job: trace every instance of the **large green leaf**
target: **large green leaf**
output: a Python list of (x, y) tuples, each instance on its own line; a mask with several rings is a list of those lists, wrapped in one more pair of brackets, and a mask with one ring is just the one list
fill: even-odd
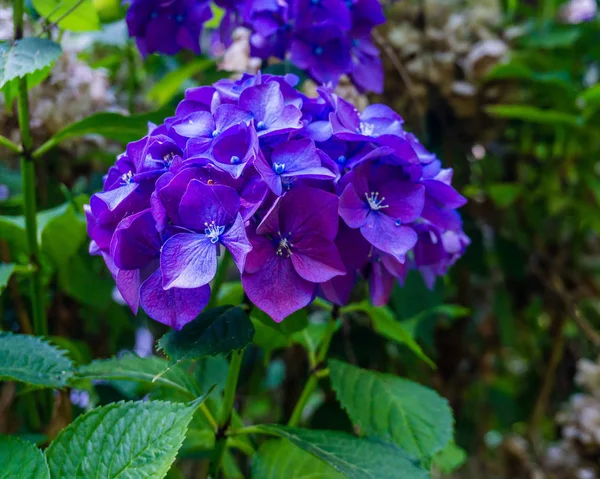
[(28, 251), (27, 238), (26, 236), (25, 221), (23, 216), (0, 216), (0, 239), (6, 240), (10, 245), (18, 247), (24, 251)]
[(76, 373), (78, 378), (108, 380), (126, 380), (171, 388), (183, 393), (191, 397), (197, 397), (200, 393), (200, 387), (193, 374), (189, 373), (183, 363), (170, 368), (167, 360), (154, 356), (142, 358), (133, 353), (127, 353), (120, 357), (111, 358), (102, 360), (96, 360), (89, 364), (79, 367)]
[(100, 29), (100, 21), (96, 10), (91, 0), (33, 0), (34, 7), (41, 16), (45, 17), (48, 22), (53, 23), (57, 22), (60, 27), (67, 30), (80, 32)]
[(197, 359), (221, 354), (225, 355), (234, 350), (242, 349), (251, 342), (254, 334), (254, 328), (247, 314), (239, 307), (222, 306), (205, 311), (194, 320), (186, 325), (179, 331), (173, 330), (164, 335), (158, 342), (159, 349), (163, 350), (174, 363), (186, 359)]
[(198, 58), (190, 62), (187, 62), (175, 70), (168, 73), (152, 87), (148, 93), (148, 99), (152, 102), (161, 107), (169, 103), (183, 87), (186, 81), (198, 73), (205, 70), (214, 64), (214, 60), (207, 58)]
[(371, 318), (375, 332), (390, 340), (397, 342), (406, 346), (431, 367), (436, 368), (435, 364), (424, 352), (420, 346), (411, 335), (394, 316), (390, 308), (386, 307), (376, 307), (366, 300), (362, 302), (349, 305), (341, 309), (344, 314), (349, 312), (360, 311), (365, 313)]
[(0, 479), (50, 479), (49, 469), (44, 456), (40, 450), (32, 443), (16, 437), (10, 436), (0, 436)]
[(48, 39), (33, 37), (29, 37), (12, 43), (4, 42), (0, 44), (0, 88), (3, 88), (5, 84), (14, 79), (19, 78), (50, 66), (59, 58), (62, 52), (60, 45)]
[(445, 449), (439, 452), (433, 459), (432, 463), (435, 468), (446, 474), (450, 474), (462, 466), (467, 461), (467, 453), (453, 442), (447, 445)]
[(65, 386), (73, 373), (73, 366), (71, 360), (60, 350), (41, 338), (28, 335), (18, 335), (10, 333), (0, 333), (0, 380), (13, 380), (37, 386), (59, 388)]
[(148, 122), (158, 123), (163, 121), (168, 112), (164, 111), (157, 111), (155, 112), (128, 116), (117, 113), (109, 112), (102, 112), (94, 114), (80, 121), (74, 123), (66, 127), (57, 133), (34, 153), (34, 157), (38, 157), (46, 151), (54, 147), (64, 140), (75, 137), (79, 137), (91, 134), (100, 135), (119, 142), (126, 143), (137, 140), (148, 133)]
[(417, 462), (401, 449), (392, 444), (385, 443), (375, 439), (361, 439), (343, 432), (311, 430), (274, 425), (261, 425), (253, 427), (256, 431), (287, 439), (299, 447), (325, 462), (339, 472), (351, 479), (426, 479), (430, 477), (428, 473)]
[(163, 478), (173, 462), (182, 443), (189, 423), (197, 407), (204, 398), (200, 398), (189, 405), (184, 404), (159, 401), (118, 402), (95, 409), (80, 417), (60, 433), (45, 452), (53, 479), (104, 478)]
[(301, 449), (286, 439), (275, 439), (264, 442), (253, 459), (252, 466), (252, 479), (279, 479), (283, 478), (306, 479), (341, 479), (347, 476), (338, 472), (327, 464)]
[(8, 283), (13, 273), (15, 268), (15, 264), (9, 263), (0, 263), (0, 294), (2, 294)]
[(354, 423), (358, 425), (363, 433), (370, 436), (376, 436), (384, 440), (393, 442), (412, 455), (427, 460), (437, 452), (441, 450), (451, 441), (453, 434), (453, 418), (451, 410), (446, 400), (439, 396), (436, 392), (417, 383), (391, 375), (366, 370), (335, 360), (328, 361), (331, 376), (332, 386), (340, 402)]

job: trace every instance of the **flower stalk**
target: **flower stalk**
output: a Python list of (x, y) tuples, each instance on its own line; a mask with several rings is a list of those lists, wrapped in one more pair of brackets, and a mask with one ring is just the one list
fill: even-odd
[[(33, 327), (35, 335), (48, 335), (48, 330), (46, 316), (44, 308), (43, 289), (41, 278), (39, 245), (37, 239), (36, 192), (36, 183), (35, 164), (31, 155), (31, 150), (33, 143), (29, 120), (29, 107), (27, 83), (26, 78), (19, 78), (17, 102), (19, 127), (21, 135), (21, 158), (20, 162), (21, 168), (23, 196), (24, 200), (23, 206), (26, 225), (26, 231), (30, 257), (30, 262), (34, 269), (30, 278), (30, 288), (33, 316)], [(19, 40), (23, 37), (24, 13), (24, 7), (23, 0), (14, 0), (14, 19), (15, 41)]]
[(210, 467), (209, 472), (210, 477), (217, 478), (220, 470), (223, 457), (226, 450), (226, 443), (227, 439), (226, 432), (230, 424), (235, 399), (235, 395), (243, 356), (243, 350), (235, 350), (232, 354), (227, 378), (224, 393), (221, 415), (216, 433), (216, 442)]

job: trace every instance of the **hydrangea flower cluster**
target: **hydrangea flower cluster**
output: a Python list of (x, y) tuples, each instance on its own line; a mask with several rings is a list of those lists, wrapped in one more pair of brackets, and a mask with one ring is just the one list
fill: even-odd
[[(216, 4), (225, 12), (218, 31), (219, 43), (229, 46), (234, 29), (242, 26), (250, 30), (250, 56), (266, 60), (273, 57), (283, 60), (287, 58), (299, 68), (304, 70), (319, 83), (337, 83), (342, 75), (347, 74), (360, 89), (380, 93), (383, 88), (383, 69), (378, 50), (371, 40), (372, 28), (386, 21), (379, 0), (216, 0)], [(212, 15), (209, 0), (132, 0), (127, 15), (130, 36), (135, 37), (142, 55), (154, 52), (173, 54), (182, 49), (188, 49), (200, 54), (200, 35), (204, 24)]]
[(278, 322), (312, 302), (318, 294), (337, 304), (346, 304), (359, 277), (368, 279), (373, 304), (386, 304), (395, 280), (403, 281), (409, 269), (418, 269), (430, 285), (460, 257), (469, 242), (456, 209), (466, 201), (451, 185), (452, 170), (441, 168), (441, 162), (402, 127), (402, 118), (385, 105), (370, 105), (360, 114), (351, 104), (333, 94), (329, 87), (318, 88), (318, 97), (310, 99), (296, 90), (296, 76), (255, 75), (189, 89), (174, 115), (158, 126), (152, 125), (147, 136), (129, 145), (105, 177), (104, 190), (92, 197), (86, 211), (91, 253), (103, 256), (125, 301), (135, 313), (140, 306), (154, 319), (178, 329), (196, 317), (209, 301), (210, 283), (216, 274), (219, 256), (227, 251), (239, 269), (244, 290), (251, 301)]

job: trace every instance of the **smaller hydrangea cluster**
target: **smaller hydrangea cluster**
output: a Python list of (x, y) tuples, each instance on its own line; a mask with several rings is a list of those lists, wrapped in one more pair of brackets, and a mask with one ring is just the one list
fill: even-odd
[(452, 170), (442, 168), (439, 160), (402, 128), (402, 118), (385, 105), (371, 105), (361, 113), (327, 88), (318, 88), (319, 97), (309, 98), (295, 90), (296, 76), (255, 75), (189, 89), (174, 115), (158, 126), (152, 125), (147, 137), (129, 144), (105, 178), (104, 191), (93, 196), (86, 211), (92, 254), (102, 254), (126, 303), (136, 312), (140, 306), (154, 319), (178, 329), (196, 317), (207, 304), (220, 255), (227, 250), (240, 271), (243, 288), (251, 301), (278, 322), (312, 302), (318, 294), (337, 304), (346, 304), (359, 277), (368, 278), (373, 304), (386, 304), (395, 280), (403, 281), (408, 269), (418, 269), (430, 285), (460, 257), (468, 243), (457, 210), (466, 200), (451, 187)]
[[(297, 67), (304, 70), (319, 83), (337, 83), (342, 75), (348, 75), (361, 90), (381, 93), (383, 86), (383, 69), (378, 50), (371, 40), (372, 27), (386, 22), (379, 0), (216, 0), (216, 4), (225, 11), (217, 35), (217, 43), (227, 46), (231, 44), (233, 32), (239, 27), (245, 27), (251, 31), (249, 39), (251, 56), (265, 60), (272, 58), (288, 59)], [(188, 49), (200, 54), (200, 36), (204, 24), (212, 15), (209, 0), (131, 0), (127, 18), (130, 36), (135, 37), (142, 55), (154, 52), (173, 54), (182, 49)]]

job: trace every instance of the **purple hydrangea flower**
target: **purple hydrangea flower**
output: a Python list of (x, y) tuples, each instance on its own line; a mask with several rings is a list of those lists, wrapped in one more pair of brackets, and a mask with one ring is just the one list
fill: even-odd
[(172, 55), (183, 49), (188, 49), (200, 55), (200, 37), (204, 23), (212, 17), (209, 0), (131, 0), (126, 19), (130, 36), (135, 37), (139, 49), (143, 56), (154, 52)]
[(248, 298), (278, 322), (309, 303), (319, 294), (340, 305), (348, 302), (356, 282), (367, 279), (374, 305), (386, 304), (395, 281), (402, 283), (408, 270), (417, 269), (430, 287), (463, 253), (468, 244), (457, 209), (466, 201), (452, 186), (452, 170), (443, 169), (439, 159), (402, 128), (402, 118), (384, 105), (372, 105), (361, 113), (323, 86), (317, 98), (306, 97), (293, 88), (298, 79), (291, 75), (280, 77), (260, 74), (188, 90), (173, 116), (153, 127), (143, 139), (129, 144), (105, 177), (103, 192), (96, 193), (85, 208), (91, 253), (102, 256), (115, 280), (117, 289), (135, 314), (141, 307), (151, 318), (177, 329), (194, 319), (207, 305), (219, 255), (230, 254), (236, 263)]

